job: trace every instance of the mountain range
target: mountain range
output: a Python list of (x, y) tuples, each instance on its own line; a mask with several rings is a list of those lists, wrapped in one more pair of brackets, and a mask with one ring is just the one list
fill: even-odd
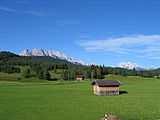
[(154, 70), (157, 68), (155, 66), (149, 67), (145, 67), (147, 68), (140, 66), (142, 65), (135, 64), (137, 63), (126, 62), (123, 62), (119, 63), (116, 67), (124, 68), (127, 69), (131, 69), (135, 68), (137, 70)]
[(48, 51), (40, 49), (34, 48), (36, 49), (30, 50), (26, 49), (18, 55), (23, 56), (48, 56), (58, 59), (65, 60), (74, 64), (81, 65), (89, 66), (93, 64), (89, 64), (81, 60), (76, 60), (73, 58), (69, 57), (64, 54), (59, 52), (60, 51)]
[[(35, 49), (30, 50), (26, 49), (18, 55), (23, 56), (31, 56), (35, 58), (33, 59), (40, 59), (42, 58), (36, 58), (39, 56), (46, 56), (54, 58), (58, 60), (58, 59), (67, 61), (76, 65), (81, 65), (88, 66), (93, 65), (88, 63), (87, 63), (81, 60), (77, 60), (71, 57), (66, 56), (65, 54), (58, 51), (50, 51), (50, 50), (48, 51), (40, 49), (35, 48)], [(130, 69), (128, 70), (135, 68), (137, 70), (155, 70), (156, 68), (155, 66), (144, 68), (146, 67), (142, 67), (142, 66), (135, 63), (127, 62), (121, 62), (116, 66), (115, 67), (123, 68), (128, 69)], [(44, 60), (46, 59), (44, 58), (42, 59)]]

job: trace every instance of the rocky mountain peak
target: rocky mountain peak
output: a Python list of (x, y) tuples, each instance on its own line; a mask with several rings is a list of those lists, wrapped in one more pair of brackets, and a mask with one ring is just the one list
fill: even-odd
[(59, 52), (60, 51), (50, 51), (52, 50), (47, 51), (40, 49), (36, 48), (32, 50), (30, 50), (26, 49), (18, 55), (23, 56), (49, 56), (54, 58), (66, 60), (74, 64), (78, 64), (88, 66), (91, 65), (81, 60), (76, 60), (73, 58), (69, 57), (64, 54)]
[(153, 70), (157, 68), (154, 66), (145, 68), (140, 65), (136, 64), (137, 63), (126, 62), (123, 62), (119, 63), (116, 67), (128, 69), (134, 69), (135, 68), (137, 70)]

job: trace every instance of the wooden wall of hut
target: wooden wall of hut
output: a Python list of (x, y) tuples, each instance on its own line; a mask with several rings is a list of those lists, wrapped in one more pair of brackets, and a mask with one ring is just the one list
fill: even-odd
[(119, 95), (119, 87), (115, 86), (117, 87), (100, 87), (96, 85), (94, 85), (94, 94), (99, 95)]

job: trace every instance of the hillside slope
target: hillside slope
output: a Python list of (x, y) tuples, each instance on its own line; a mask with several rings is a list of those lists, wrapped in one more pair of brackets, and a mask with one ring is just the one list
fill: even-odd
[(36, 60), (41, 61), (54, 63), (59, 64), (66, 64), (70, 66), (79, 66), (77, 65), (72, 63), (65, 60), (59, 59), (54, 58), (49, 56), (31, 56), (27, 57), (27, 56), (23, 58), (29, 58), (33, 60)]

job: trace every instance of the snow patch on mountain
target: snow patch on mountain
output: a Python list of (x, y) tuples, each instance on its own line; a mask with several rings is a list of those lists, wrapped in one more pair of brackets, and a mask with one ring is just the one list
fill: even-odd
[(66, 60), (74, 64), (78, 64), (88, 66), (92, 64), (89, 64), (81, 60), (76, 60), (73, 58), (69, 57), (64, 54), (59, 52), (60, 51), (47, 51), (40, 49), (34, 48), (36, 49), (30, 50), (27, 49), (25, 50), (18, 55), (23, 56), (48, 56), (59, 59)]
[(153, 70), (157, 68), (154, 66), (145, 68), (140, 65), (136, 64), (137, 63), (126, 62), (122, 62), (120, 63), (119, 63), (116, 67), (128, 69), (131, 70), (129, 69), (134, 69), (135, 68), (137, 70)]
[(153, 70), (157, 69), (155, 66), (151, 66), (151, 67), (144, 68), (147, 70)]

